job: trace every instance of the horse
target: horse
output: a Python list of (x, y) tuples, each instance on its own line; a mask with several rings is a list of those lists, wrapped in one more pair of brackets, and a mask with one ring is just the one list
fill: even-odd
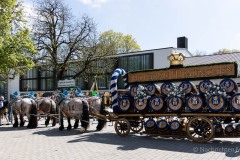
[[(93, 116), (97, 115), (98, 114), (106, 115), (108, 113), (104, 110), (104, 106), (102, 100), (102, 99), (97, 96), (93, 96), (91, 97), (87, 97), (86, 99), (89, 105), (89, 114)], [(101, 131), (104, 127), (106, 125), (106, 121), (107, 120), (98, 118), (98, 124), (96, 128), (96, 131)]]
[(58, 111), (57, 108), (55, 101), (50, 98), (46, 97), (43, 98), (35, 100), (37, 107), (38, 115), (47, 115), (47, 118), (45, 122), (46, 128), (49, 124), (49, 122), (52, 116), (52, 121), (53, 121), (52, 126), (53, 127), (55, 126), (57, 121), (57, 117), (55, 116), (48, 115), (51, 114), (57, 114)]
[(38, 124), (37, 117), (37, 108), (36, 103), (33, 99), (29, 98), (16, 98), (18, 99), (14, 99), (11, 101), (11, 105), (14, 118), (14, 122), (13, 127), (18, 127), (19, 124), (18, 119), (18, 114), (20, 117), (20, 127), (23, 127), (25, 122), (24, 117), (24, 115), (27, 115), (29, 122), (27, 126), (27, 128), (31, 129), (36, 128)]
[(68, 122), (68, 126), (67, 129), (70, 130), (72, 129), (71, 121), (71, 118), (75, 118), (74, 129), (77, 129), (79, 125), (79, 119), (81, 122), (81, 127), (80, 132), (82, 133), (86, 131), (89, 125), (89, 108), (88, 104), (85, 100), (77, 98), (70, 99), (66, 98), (57, 98), (58, 103), (59, 107), (59, 117), (60, 125), (59, 130), (63, 130), (64, 128), (63, 117), (67, 117)]

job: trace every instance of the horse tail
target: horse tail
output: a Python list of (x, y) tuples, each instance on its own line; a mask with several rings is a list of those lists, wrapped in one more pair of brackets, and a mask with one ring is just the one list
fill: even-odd
[[(98, 124), (96, 128), (97, 131), (101, 131), (105, 126), (107, 121), (105, 120), (107, 119), (102, 119), (98, 118)], [(107, 115), (107, 111), (106, 113), (104, 106), (103, 101), (101, 103), (101, 107), (100, 114), (105, 115)]]
[(27, 126), (31, 129), (36, 128), (38, 124), (37, 117), (37, 108), (36, 104), (32, 99), (31, 101), (32, 105), (30, 113), (29, 126)]
[(83, 127), (83, 128), (87, 129), (89, 125), (89, 112), (87, 103), (84, 101), (82, 101), (83, 106), (83, 110), (81, 122), (81, 127)]
[(127, 90), (128, 86), (127, 81), (127, 75), (124, 69), (119, 68), (115, 70), (112, 75), (111, 80), (110, 88), (110, 92), (112, 96), (112, 106), (113, 110), (115, 110), (116, 111), (118, 107), (118, 100), (117, 85), (117, 80), (120, 74), (121, 76), (122, 74), (124, 82), (124, 86)]

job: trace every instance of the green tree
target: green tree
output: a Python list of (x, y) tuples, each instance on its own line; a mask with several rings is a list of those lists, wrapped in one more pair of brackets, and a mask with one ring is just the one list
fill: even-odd
[[(112, 73), (113, 70), (116, 66), (117, 59), (113, 56), (120, 53), (127, 53), (136, 51), (140, 51), (140, 47), (132, 36), (128, 34), (126, 35), (120, 32), (114, 32), (113, 30), (109, 30), (102, 33), (93, 40), (92, 46), (84, 49), (84, 53), (88, 55), (92, 55), (93, 57), (93, 61), (88, 62), (88, 67), (83, 74), (83, 72), (77, 72), (79, 73), (75, 75), (75, 77), (81, 75), (86, 81), (89, 79), (89, 75), (97, 75), (98, 78), (103, 78)], [(83, 66), (79, 65), (79, 69), (84, 68)], [(84, 60), (86, 62), (87, 60), (88, 59)]]
[(137, 43), (135, 39), (130, 35), (129, 34), (125, 35), (124, 34), (119, 32), (114, 32), (113, 30), (109, 30), (104, 32), (99, 36), (99, 44), (103, 46), (102, 48), (104, 52), (108, 52), (111, 56), (112, 55), (120, 53), (127, 53), (131, 52), (138, 51), (141, 49), (139, 45)]
[(0, 3), (0, 60), (0, 76), (3, 80), (7, 80), (8, 76), (12, 78), (17, 74), (23, 74), (26, 70), (30, 69), (34, 66), (34, 62), (31, 60), (32, 54), (36, 53), (33, 43), (30, 37), (30, 33), (26, 26), (25, 22), (26, 22), (23, 18), (23, 7), (22, 2), (18, 2), (17, 0), (1, 0)]
[(220, 49), (220, 50), (214, 53), (215, 54), (227, 54), (231, 53), (240, 52), (240, 50), (234, 49), (230, 50), (230, 49), (223, 48), (225, 49)]

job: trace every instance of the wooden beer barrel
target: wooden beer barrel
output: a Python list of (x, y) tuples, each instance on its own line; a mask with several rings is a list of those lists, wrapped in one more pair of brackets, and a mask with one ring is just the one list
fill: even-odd
[(144, 121), (144, 125), (146, 132), (154, 132), (155, 131), (157, 126), (156, 127), (156, 123), (154, 119), (153, 118), (149, 118), (145, 123)]
[(219, 134), (218, 135), (223, 133), (223, 129), (221, 124), (216, 124), (214, 128), (215, 128), (214, 131), (215, 129), (215, 134)]
[(148, 110), (148, 99), (146, 98), (137, 98), (139, 99), (135, 99), (134, 104), (135, 109), (138, 111), (143, 112)]
[(228, 135), (232, 135), (234, 133), (234, 129), (233, 124), (229, 124), (225, 126), (225, 134)]
[(166, 104), (165, 106), (164, 101), (162, 97), (160, 96), (155, 96), (151, 98), (150, 97), (149, 103), (150, 109), (155, 113), (164, 113), (166, 109)]
[(129, 94), (131, 97), (135, 97), (137, 94), (138, 85), (133, 85), (130, 87)]
[(180, 124), (179, 120), (174, 120), (169, 123), (169, 127), (171, 131), (176, 131), (174, 132), (179, 131), (180, 131), (182, 127), (181, 122)]
[(122, 97), (124, 98), (120, 98), (119, 101), (119, 108), (120, 112), (127, 113), (125, 112), (129, 112), (131, 106), (131, 102), (129, 97)]
[(235, 127), (235, 131), (239, 136), (240, 132), (240, 124), (236, 124)]
[(162, 95), (165, 96), (167, 96), (169, 93), (169, 91), (172, 87), (173, 89), (173, 84), (170, 82), (165, 82), (167, 83), (163, 83), (161, 86), (161, 90), (160, 90)]
[(213, 86), (213, 82), (209, 80), (204, 80), (200, 82), (198, 86), (198, 89), (200, 94), (204, 94), (208, 91), (209, 91), (212, 86)]
[(224, 96), (214, 94), (214, 95), (211, 96), (207, 101), (207, 105), (211, 112), (221, 112), (226, 108), (225, 105), (225, 98), (222, 97)]
[(204, 101), (203, 100), (200, 96), (201, 95), (192, 95), (188, 97), (186, 101), (186, 105), (191, 112), (198, 112), (202, 110), (203, 109), (203, 105)]
[(179, 112), (183, 111), (183, 102), (182, 98), (181, 98), (177, 96), (171, 96), (170, 98), (169, 96), (167, 103), (167, 107), (168, 107), (170, 111), (175, 112)]
[(146, 85), (145, 84), (146, 92), (147, 94), (151, 96), (156, 95), (160, 95), (160, 87), (158, 85), (151, 83)]
[(233, 94), (238, 92), (238, 87), (235, 81), (229, 78), (225, 78), (227, 79), (223, 79), (220, 83), (220, 86), (225, 89), (226, 93), (229, 94)]
[(231, 108), (236, 112), (240, 112), (240, 93), (236, 94), (235, 93), (232, 97), (231, 95), (230, 104)]
[(185, 95), (196, 94), (197, 93), (197, 89), (195, 85), (189, 81), (183, 81), (183, 83), (182, 81), (178, 87), (180, 89), (181, 88), (185, 94)]
[(168, 128), (168, 122), (164, 119), (160, 119), (162, 120), (158, 120), (157, 123), (156, 121), (157, 127), (160, 131), (166, 131)]

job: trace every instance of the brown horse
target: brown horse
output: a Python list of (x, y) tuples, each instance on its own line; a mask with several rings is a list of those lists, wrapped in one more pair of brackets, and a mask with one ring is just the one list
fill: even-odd
[[(97, 115), (98, 114), (106, 115), (107, 114), (103, 107), (104, 107), (102, 101), (102, 99), (96, 96), (92, 96), (94, 97), (90, 97), (86, 98), (87, 101), (89, 105), (89, 114), (93, 116)], [(98, 118), (98, 124), (96, 128), (97, 131), (99, 131), (103, 129), (103, 128), (106, 124), (106, 120), (104, 119), (102, 119)]]
[(32, 129), (32, 128), (36, 128), (38, 124), (37, 121), (37, 111), (36, 102), (32, 99), (28, 98), (24, 98), (22, 99), (13, 99), (11, 102), (12, 110), (14, 118), (14, 122), (13, 127), (18, 127), (19, 124), (18, 119), (18, 114), (20, 117), (20, 125), (21, 127), (24, 126), (25, 120), (24, 121), (24, 116), (25, 114), (28, 118), (29, 122), (27, 128)]
[(54, 102), (51, 98), (45, 97), (47, 98), (43, 98), (35, 100), (37, 105), (38, 114), (39, 116), (42, 115), (47, 115), (47, 118), (45, 122), (45, 125), (48, 126), (49, 124), (50, 119), (52, 118), (53, 124), (52, 122), (52, 126), (55, 126), (57, 121), (57, 115), (56, 117), (57, 111), (57, 107), (55, 101)]
[(60, 125), (59, 130), (63, 130), (64, 128), (63, 117), (67, 117), (68, 122), (68, 126), (67, 129), (70, 130), (72, 129), (72, 126), (70, 121), (72, 117), (73, 118), (75, 119), (74, 128), (74, 129), (78, 128), (79, 119), (81, 122), (81, 127), (80, 132), (82, 133), (86, 131), (88, 127), (89, 123), (89, 108), (88, 104), (85, 100), (77, 98), (69, 99), (62, 98), (62, 99), (57, 100), (59, 105), (59, 117)]

